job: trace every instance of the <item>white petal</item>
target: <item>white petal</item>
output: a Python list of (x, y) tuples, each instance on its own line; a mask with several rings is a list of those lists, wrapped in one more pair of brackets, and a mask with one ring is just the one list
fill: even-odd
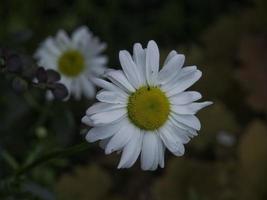
[(46, 51), (48, 51), (52, 54), (59, 56), (61, 53), (60, 49), (59, 49), (55, 43), (55, 42), (51, 37), (47, 39), (46, 39), (42, 46), (48, 50)]
[(157, 144), (155, 150), (155, 155), (152, 168), (150, 169), (152, 170), (156, 170), (159, 164), (161, 166), (159, 167), (164, 167), (164, 146), (162, 141), (158, 135), (158, 133), (156, 130), (154, 134), (156, 134)]
[(155, 170), (158, 164), (159, 157), (158, 152), (158, 137), (159, 137), (156, 133), (152, 132), (146, 132), (144, 135), (143, 140), (141, 156), (141, 168), (144, 170)]
[(122, 104), (126, 105), (127, 103), (127, 96), (123, 95), (120, 93), (109, 91), (100, 91), (96, 96), (97, 100), (101, 101), (102, 102), (110, 103), (115, 104)]
[(190, 103), (194, 101), (196, 101), (202, 98), (202, 95), (198, 92), (190, 91), (186, 91), (170, 97), (169, 99), (170, 99), (171, 104), (178, 105), (182, 105)]
[(156, 170), (159, 164), (159, 153), (158, 138), (159, 138), (157, 135), (156, 139), (157, 138), (155, 147), (154, 148), (154, 153), (155, 151), (153, 163), (150, 169), (150, 170), (154, 170), (152, 171)]
[(73, 94), (73, 95), (76, 100), (80, 100), (82, 95), (82, 89), (81, 82), (79, 78), (75, 79), (74, 78), (71, 82), (70, 87), (71, 94)]
[(82, 76), (81, 79), (81, 84), (84, 95), (88, 98), (93, 98), (95, 94), (95, 88), (92, 82), (88, 80), (85, 76)]
[(181, 72), (179, 76), (179, 78), (180, 78), (189, 74), (197, 70), (197, 67), (195, 66), (189, 66), (182, 68)]
[(178, 127), (178, 128), (183, 130), (187, 132), (188, 132), (188, 133), (191, 138), (198, 135), (197, 131), (195, 131), (197, 130), (184, 124), (174, 119), (174, 117), (171, 113), (170, 119), (169, 117), (170, 122), (174, 127)]
[(116, 85), (120, 88), (128, 93), (130, 92), (134, 92), (135, 90), (135, 89), (127, 79), (125, 76), (125, 74), (120, 70), (110, 70), (105, 74), (108, 79), (110, 80)]
[(129, 142), (123, 149), (122, 155), (119, 163), (118, 168), (128, 168), (132, 166), (136, 161), (139, 155), (140, 155), (142, 144), (143, 139), (143, 135), (142, 131), (136, 128), (135, 127), (132, 139)]
[(87, 109), (86, 114), (86, 115), (90, 116), (89, 115), (95, 114), (101, 112), (105, 112), (114, 110), (123, 108), (126, 106), (124, 105), (118, 104), (114, 104), (99, 102), (97, 103), (96, 103)]
[(92, 82), (96, 85), (106, 90), (111, 91), (119, 92), (127, 94), (123, 91), (123, 90), (112, 83), (109, 82), (102, 79), (96, 78), (92, 78)]
[(166, 65), (173, 56), (177, 55), (177, 52), (174, 50), (172, 50), (168, 55), (164, 62), (163, 66)]
[(192, 115), (180, 115), (175, 113), (171, 113), (171, 117), (176, 121), (189, 127), (195, 129), (199, 131), (201, 129), (201, 125), (199, 120), (196, 116)]
[(92, 122), (88, 116), (84, 116), (81, 120), (81, 122), (89, 126), (93, 126)]
[(128, 111), (124, 108), (119, 108), (119, 109), (107, 111), (108, 112), (102, 112), (94, 114), (90, 116), (90, 120), (92, 120), (92, 122), (95, 126), (99, 126), (104, 125), (111, 123), (114, 123), (126, 117), (126, 112)]
[(89, 40), (90, 40), (92, 36), (88, 28), (84, 26), (82, 26), (75, 30), (72, 34), (72, 40), (73, 44), (76, 48), (80, 48), (80, 49), (84, 50), (84, 47), (89, 45)]
[(47, 69), (53, 69), (57, 70), (58, 60), (58, 55), (54, 54), (50, 52), (45, 48), (44, 49), (43, 44), (37, 51), (34, 55), (35, 58), (38, 59), (38, 64), (42, 66)]
[(170, 131), (171, 129), (174, 136), (175, 134), (176, 138), (177, 136), (183, 145), (184, 144), (188, 143), (193, 136), (188, 130), (185, 130), (179, 127), (180, 126), (175, 126), (175, 122), (174, 124), (172, 121), (170, 121), (167, 126), (168, 126)]
[(160, 69), (159, 76), (159, 80), (161, 84), (167, 83), (170, 80), (174, 77), (178, 75), (184, 63), (185, 59), (184, 55), (180, 54), (176, 54), (178, 55), (174, 55), (163, 67), (161, 71)]
[(165, 150), (165, 146), (159, 136), (158, 138), (158, 149), (159, 153), (158, 151), (159, 155), (159, 164), (161, 168), (164, 168), (165, 162), (164, 158)]
[(95, 142), (95, 141), (104, 139), (108, 138), (112, 136), (120, 130), (122, 123), (126, 120), (123, 120), (119, 122), (114, 124), (108, 125), (107, 126), (95, 127), (89, 130), (86, 136), (86, 140), (89, 142)]
[(122, 149), (131, 139), (135, 132), (133, 127), (128, 123), (123, 123), (121, 126), (120, 130), (112, 137), (106, 147), (105, 152), (107, 154), (109, 154), (115, 151)]
[(173, 78), (163, 84), (161, 84), (164, 89), (167, 90), (170, 88), (172, 88), (173, 85), (177, 83), (178, 80), (187, 75), (196, 71), (197, 69), (197, 67), (195, 66), (191, 66), (187, 67), (183, 67), (179, 72), (180, 73), (175, 73), (175, 76), (171, 77)]
[(106, 69), (106, 64), (107, 58), (104, 56), (98, 56), (100, 57), (91, 58), (93, 57), (88, 57), (88, 59), (86, 61), (86, 66), (85, 73), (89, 74), (86, 76), (91, 77), (99, 77), (103, 76)]
[(64, 30), (60, 30), (60, 32), (59, 30), (56, 36), (56, 39), (55, 39), (58, 46), (62, 51), (66, 51), (69, 47), (70, 49), (70, 43), (71, 43), (70, 39), (67, 34)]
[(139, 88), (140, 84), (141, 85), (138, 68), (137, 67), (135, 63), (133, 61), (131, 56), (128, 51), (127, 51), (124, 50), (119, 52), (119, 59), (124, 72), (126, 76), (129, 81), (135, 88)]
[(172, 130), (169, 126), (166, 126), (159, 131), (160, 135), (160, 136), (162, 140), (166, 146), (173, 154), (177, 156), (181, 156), (183, 155), (185, 150), (184, 147), (184, 146), (179, 138), (174, 134)]
[(156, 84), (157, 84), (158, 73), (159, 69), (159, 50), (157, 44), (152, 40), (153, 41), (149, 41), (147, 48), (146, 59), (146, 75), (147, 83), (152, 86)]
[(212, 102), (208, 102), (209, 101), (205, 102), (197, 103), (193, 103), (182, 105), (172, 105), (171, 108), (172, 111), (178, 114), (192, 115), (195, 114), (201, 109), (212, 104)]
[(93, 36), (93, 35), (88, 28), (89, 27), (83, 26), (75, 30), (72, 35), (72, 42), (73, 46), (74, 46), (83, 52), (84, 55), (86, 55), (86, 57), (93, 57), (97, 55), (103, 51), (106, 47), (107, 45), (104, 43), (100, 42), (99, 38)]
[(172, 86), (167, 89), (167, 95), (168, 97), (179, 93), (182, 92), (191, 86), (197, 81), (199, 80), (202, 74), (201, 71), (198, 70), (185, 76), (180, 79)]
[[(94, 56), (100, 53), (105, 49), (106, 49), (107, 45), (106, 43), (102, 42), (101, 43), (98, 37), (93, 37), (91, 32), (90, 31), (90, 35), (89, 39), (90, 38), (89, 42), (87, 46), (88, 46), (88, 49), (90, 49), (92, 55)], [(86, 52), (89, 53), (90, 55), (90, 52)]]
[(133, 49), (133, 59), (136, 64), (137, 68), (139, 72), (141, 84), (144, 85), (146, 84), (146, 53), (144, 49), (142, 47), (140, 43), (135, 43)]

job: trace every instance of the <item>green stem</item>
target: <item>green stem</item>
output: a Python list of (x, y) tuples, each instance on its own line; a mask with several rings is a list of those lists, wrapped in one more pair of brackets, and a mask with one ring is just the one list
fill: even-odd
[(84, 151), (90, 148), (90, 146), (87, 142), (83, 142), (83, 143), (76, 145), (70, 147), (65, 149), (59, 150), (54, 151), (43, 156), (37, 159), (31, 163), (23, 167), (16, 171), (15, 175), (16, 177), (22, 175), (26, 173), (32, 169), (49, 161), (53, 159), (61, 157), (68, 156)]
[(8, 151), (4, 150), (3, 150), (1, 154), (2, 157), (6, 162), (9, 166), (15, 170), (18, 169), (19, 166), (15, 158), (10, 154), (9, 153)]

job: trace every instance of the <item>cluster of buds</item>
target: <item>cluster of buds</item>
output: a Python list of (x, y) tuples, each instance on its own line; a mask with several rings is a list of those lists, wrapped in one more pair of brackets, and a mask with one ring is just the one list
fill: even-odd
[(54, 70), (50, 69), (46, 70), (42, 67), (38, 66), (30, 61), (26, 59), (22, 56), (8, 49), (3, 49), (3, 47), (0, 51), (0, 72), (5, 74), (11, 78), (12, 83), (12, 87), (16, 93), (22, 93), (28, 90), (29, 88), (34, 87), (39, 88), (45, 90), (50, 90), (52, 93), (55, 99), (61, 100), (66, 98), (68, 95), (68, 91), (66, 87), (61, 83), (59, 83), (60, 79), (60, 74)]

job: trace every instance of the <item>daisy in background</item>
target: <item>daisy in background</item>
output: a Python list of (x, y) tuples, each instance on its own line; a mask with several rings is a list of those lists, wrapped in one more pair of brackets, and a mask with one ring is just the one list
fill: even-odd
[(159, 166), (164, 168), (164, 155), (166, 146), (175, 156), (181, 156), (185, 153), (184, 144), (189, 142), (192, 137), (196, 136), (201, 127), (200, 122), (195, 115), (197, 111), (213, 103), (211, 102), (193, 102), (201, 98), (201, 94), (194, 91), (185, 91), (201, 77), (202, 73), (198, 70), (196, 66), (182, 67), (185, 59), (184, 55), (179, 54), (175, 51), (170, 52), (163, 65), (162, 69), (159, 69), (159, 50), (157, 44), (151, 40), (145, 50), (139, 43), (135, 44), (133, 50), (133, 56), (130, 55), (128, 51), (120, 51), (119, 56), (120, 62), (123, 70), (108, 70), (105, 76), (109, 81), (101, 79), (94, 79), (94, 82), (103, 89), (97, 94), (96, 98), (100, 101), (89, 108), (82, 120), (82, 122), (92, 127), (86, 136), (87, 141), (94, 142), (101, 139), (100, 145), (105, 149), (105, 153), (109, 154), (115, 151), (121, 151), (122, 155), (119, 163), (118, 168), (130, 168), (135, 162), (141, 153), (141, 168), (144, 170), (155, 170)]
[(99, 41), (99, 39), (92, 34), (87, 27), (83, 26), (75, 30), (72, 34), (70, 38), (64, 30), (60, 30), (54, 38), (52, 37), (47, 38), (40, 46), (36, 52), (35, 56), (38, 60), (38, 64), (43, 67), (47, 69), (52, 69), (56, 70), (60, 73), (62, 78), (60, 82), (64, 84), (72, 95), (78, 100), (81, 98), (82, 94), (89, 98), (93, 98), (95, 95), (95, 87), (92, 81), (93, 77), (97, 77), (104, 72), (107, 61), (107, 57), (100, 54), (106, 48), (106, 44)]

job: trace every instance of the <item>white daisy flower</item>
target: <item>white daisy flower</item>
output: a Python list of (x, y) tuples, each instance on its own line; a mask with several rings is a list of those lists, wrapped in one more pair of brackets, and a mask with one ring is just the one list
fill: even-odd
[(66, 86), (69, 91), (77, 100), (81, 98), (82, 94), (89, 98), (93, 98), (95, 94), (95, 87), (92, 81), (92, 78), (97, 77), (103, 73), (104, 73), (106, 62), (107, 64), (107, 57), (100, 54), (106, 47), (106, 43), (101, 43), (97, 37), (94, 37), (87, 27), (83, 26), (74, 31), (70, 38), (64, 30), (60, 30), (54, 38), (52, 37), (47, 38), (40, 46), (34, 56), (38, 59), (38, 64), (43, 67), (47, 69), (53, 69), (58, 71), (61, 75), (61, 82)]
[(115, 151), (122, 151), (122, 155), (119, 163), (118, 168), (130, 168), (135, 162), (141, 153), (141, 168), (144, 170), (155, 170), (159, 166), (164, 168), (164, 158), (165, 146), (176, 156), (181, 156), (185, 153), (184, 144), (189, 142), (192, 137), (196, 136), (200, 128), (200, 123), (198, 119), (195, 115), (197, 111), (211, 104), (213, 102), (203, 102), (201, 103), (193, 102), (201, 98), (201, 94), (194, 91), (184, 91), (196, 82), (202, 75), (196, 66), (182, 67), (185, 59), (184, 55), (179, 54), (175, 51), (171, 51), (165, 61), (162, 70), (159, 69), (159, 50), (157, 44), (151, 40), (145, 50), (139, 43), (135, 44), (133, 50), (133, 58), (126, 50), (120, 51), (119, 56), (120, 61), (123, 71), (119, 70), (108, 70), (105, 77), (110, 81), (99, 79), (94, 79), (94, 81), (99, 87), (104, 88), (96, 95), (99, 102), (90, 107), (83, 118), (82, 122), (92, 127), (86, 136), (87, 141), (94, 142), (101, 139), (100, 145), (105, 149), (105, 153), (109, 154)]

